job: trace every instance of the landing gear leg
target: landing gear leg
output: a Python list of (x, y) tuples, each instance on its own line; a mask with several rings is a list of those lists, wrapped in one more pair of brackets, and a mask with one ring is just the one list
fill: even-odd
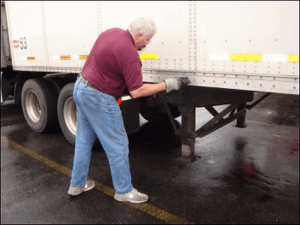
[(182, 126), (180, 131), (181, 135), (182, 151), (182, 155), (179, 160), (190, 162), (192, 162), (196, 161), (196, 158), (194, 154), (195, 146), (195, 138), (197, 137), (194, 137), (195, 131), (195, 126), (196, 114), (195, 107), (191, 106), (180, 106), (179, 104), (178, 108), (182, 116)]

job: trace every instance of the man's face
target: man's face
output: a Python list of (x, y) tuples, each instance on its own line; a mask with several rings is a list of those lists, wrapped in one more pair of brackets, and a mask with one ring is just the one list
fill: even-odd
[(145, 47), (146, 47), (146, 45), (150, 43), (150, 41), (154, 35), (154, 34), (153, 30), (150, 35), (144, 35), (140, 33), (138, 33), (136, 34), (134, 39), (135, 41), (135, 47), (139, 50), (140, 50)]

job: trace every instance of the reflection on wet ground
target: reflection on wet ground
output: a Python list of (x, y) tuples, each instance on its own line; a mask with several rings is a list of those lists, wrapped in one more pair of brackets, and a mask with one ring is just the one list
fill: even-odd
[[(247, 113), (246, 128), (237, 128), (233, 122), (203, 138), (195, 140), (195, 153), (198, 158), (193, 164), (177, 160), (181, 153), (180, 137), (175, 136), (170, 124), (151, 124), (141, 118), (141, 128), (139, 132), (129, 135), (130, 165), (134, 186), (150, 196), (149, 204), (171, 213), (193, 223), (299, 223), (299, 96), (275, 95), (270, 96)], [(162, 221), (118, 202), (97, 190), (85, 193), (77, 198), (71, 198), (66, 194), (70, 178), (27, 156), (15, 149), (8, 147), (1, 143), (1, 223), (163, 223)], [(71, 168), (74, 150), (65, 139), (60, 131), (44, 134), (37, 134), (29, 129), (19, 108), (1, 108), (1, 135), (7, 137), (23, 146), (27, 147), (65, 167)], [(91, 162), (90, 177), (96, 181), (112, 187), (109, 165), (104, 152), (99, 145), (95, 145)], [(211, 119), (211, 115), (203, 109), (197, 109), (196, 128)], [(260, 97), (259, 92), (254, 97)]]

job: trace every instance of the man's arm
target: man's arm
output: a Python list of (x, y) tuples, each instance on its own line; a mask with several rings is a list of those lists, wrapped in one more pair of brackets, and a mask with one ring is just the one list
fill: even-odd
[(143, 84), (143, 86), (135, 90), (129, 92), (133, 98), (138, 98), (140, 97), (152, 95), (159, 92), (166, 90), (166, 83), (164, 82), (160, 82), (162, 83), (152, 84)]
[(174, 90), (179, 90), (182, 86), (187, 84), (190, 82), (188, 78), (170, 78), (168, 79), (167, 79), (163, 82), (155, 84), (143, 84), (143, 86), (133, 91), (130, 91), (131, 96), (134, 98), (138, 98), (140, 97), (152, 95), (158, 92), (160, 92), (165, 90), (167, 93)]

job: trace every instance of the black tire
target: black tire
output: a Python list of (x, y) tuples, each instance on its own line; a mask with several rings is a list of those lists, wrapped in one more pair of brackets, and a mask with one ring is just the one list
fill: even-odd
[(61, 90), (63, 88), (61, 87), (60, 86), (57, 82), (50, 78), (43, 78), (49, 82), (51, 82), (54, 88), (57, 93), (57, 95), (58, 97)]
[(35, 79), (30, 79), (25, 82), (22, 89), (21, 98), (22, 108), (25, 119), (30, 128), (34, 131), (40, 133), (48, 131), (58, 126), (57, 111), (57, 103), (58, 95), (56, 87), (54, 85), (53, 81), (46, 79), (40, 78)]
[[(150, 122), (157, 123), (171, 122), (166, 111), (165, 108), (164, 104), (160, 104), (155, 107), (150, 108), (147, 104), (147, 100), (152, 97), (147, 97), (149, 98), (141, 98), (141, 108), (140, 113), (143, 117), (145, 119)], [(170, 110), (173, 118), (176, 118), (180, 116), (181, 115), (177, 107), (177, 106), (169, 104), (168, 105)]]
[(57, 113), (60, 127), (65, 137), (68, 141), (70, 144), (75, 145), (76, 132), (77, 128), (76, 129), (77, 123), (77, 115), (76, 106), (74, 101), (73, 96), (74, 83), (70, 83), (66, 85), (65, 85), (61, 91), (59, 95), (58, 101), (57, 104)]

